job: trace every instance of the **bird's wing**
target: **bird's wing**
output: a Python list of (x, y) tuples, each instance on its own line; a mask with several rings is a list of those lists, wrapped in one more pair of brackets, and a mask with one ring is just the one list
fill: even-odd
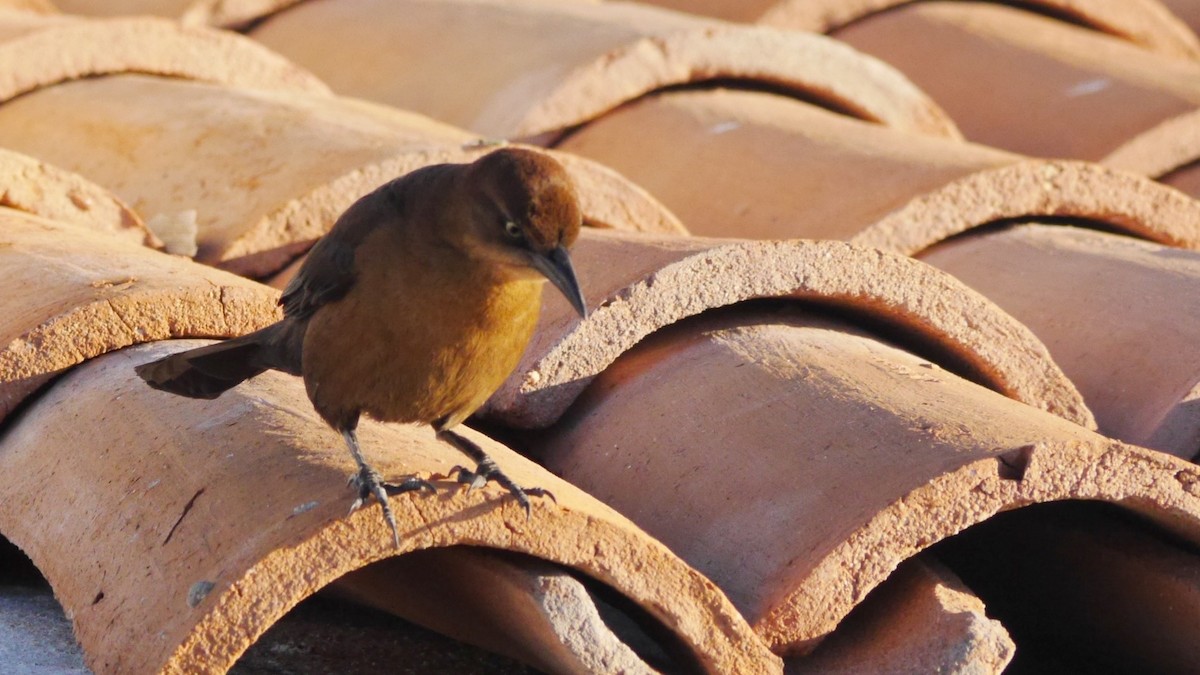
[(336, 237), (331, 232), (313, 247), (301, 268), (285, 289), (279, 301), (283, 308), (285, 316), (300, 319), (307, 319), (320, 307), (343, 297), (353, 286), (355, 281), (354, 264), (356, 245)]
[(394, 181), (365, 196), (348, 208), (325, 236), (314, 245), (296, 276), (289, 282), (279, 301), (287, 317), (303, 320), (308, 318), (322, 306), (340, 299), (350, 291), (356, 281), (355, 260), (357, 249), (374, 230), (398, 216), (402, 206), (395, 193), (395, 185), (399, 181)]

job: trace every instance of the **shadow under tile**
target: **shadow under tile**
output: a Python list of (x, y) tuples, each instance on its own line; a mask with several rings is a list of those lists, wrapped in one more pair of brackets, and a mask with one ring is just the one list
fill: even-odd
[(90, 672), (83, 663), (82, 651), (74, 639), (70, 622), (54, 597), (49, 585), (29, 559), (14, 545), (0, 536), (0, 670), (6, 673), (20, 673), (24, 675), (86, 675)]
[(344, 601), (318, 595), (306, 599), (270, 628), (239, 660), (229, 671), (230, 675), (352, 675), (356, 673), (387, 673), (402, 674), (454, 673), (464, 675), (533, 675), (536, 671), (515, 661), (462, 643), (425, 629), (387, 613)]
[(984, 601), (988, 616), (1001, 621), (1016, 643), (1016, 656), (1005, 673), (1024, 675), (1088, 673), (1193, 672), (1196, 600), (1200, 586), (1200, 551), (1114, 505), (1088, 501), (1068, 501), (1036, 505), (999, 514), (929, 549)]

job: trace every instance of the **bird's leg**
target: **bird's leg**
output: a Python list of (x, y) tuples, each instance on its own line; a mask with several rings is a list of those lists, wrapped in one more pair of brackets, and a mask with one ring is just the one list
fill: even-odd
[(462, 466), (455, 466), (450, 472), (458, 472), (458, 482), (469, 485), (469, 489), (480, 487), (491, 479), (508, 490), (525, 510), (528, 519), (531, 513), (531, 505), (528, 496), (543, 496), (557, 502), (553, 494), (544, 488), (522, 488), (506, 475), (486, 452), (475, 443), (451, 430), (442, 428), (436, 431), (437, 438), (446, 442), (465, 454), (477, 463), (476, 469), (472, 471)]
[(406, 492), (423, 489), (435, 492), (435, 487), (427, 481), (416, 477), (409, 477), (397, 485), (384, 483), (377, 471), (366, 462), (360, 448), (355, 429), (342, 429), (343, 437), (359, 469), (357, 473), (350, 477), (349, 483), (357, 488), (358, 496), (351, 506), (350, 513), (359, 508), (373, 495), (383, 511), (385, 520), (391, 529), (396, 547), (401, 547), (396, 520), (388, 502), (388, 495), (398, 495)]

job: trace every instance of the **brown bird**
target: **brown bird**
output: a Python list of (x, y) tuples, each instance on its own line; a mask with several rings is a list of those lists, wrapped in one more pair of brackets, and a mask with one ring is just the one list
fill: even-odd
[(488, 399), (516, 366), (534, 330), (540, 307), (542, 282), (549, 278), (583, 317), (587, 311), (567, 250), (577, 237), (582, 219), (574, 189), (562, 165), (545, 154), (505, 147), (468, 164), (443, 164), (423, 168), (387, 183), (353, 204), (315, 246), (280, 298), (285, 318), (269, 327), (241, 337), (178, 353), (137, 367), (137, 374), (154, 388), (189, 397), (210, 399), (269, 368), (302, 376), (316, 412), (343, 437), (359, 469), (350, 481), (359, 490), (351, 512), (374, 495), (399, 546), (399, 534), (386, 495), (434, 487), (425, 481), (411, 477), (396, 485), (386, 484), (362, 455), (355, 432), (362, 414), (384, 422), (430, 423), (439, 437), (476, 461), (475, 470), (455, 466), (459, 481), (477, 487), (492, 479), (506, 488), (530, 514), (529, 495), (554, 497), (541, 488), (523, 488), (511, 480), (479, 446), (453, 431)]

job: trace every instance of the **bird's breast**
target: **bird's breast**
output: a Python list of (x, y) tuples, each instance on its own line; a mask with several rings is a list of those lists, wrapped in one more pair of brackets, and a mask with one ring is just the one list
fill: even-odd
[(384, 421), (427, 423), (445, 417), (456, 424), (482, 405), (516, 367), (535, 328), (540, 307), (541, 283), (536, 281), (503, 281), (481, 275), (411, 274), (395, 269), (376, 278), (362, 278), (345, 298), (322, 308), (313, 316), (305, 337), (303, 360), (305, 382), (316, 409), (328, 419), (359, 412)]

